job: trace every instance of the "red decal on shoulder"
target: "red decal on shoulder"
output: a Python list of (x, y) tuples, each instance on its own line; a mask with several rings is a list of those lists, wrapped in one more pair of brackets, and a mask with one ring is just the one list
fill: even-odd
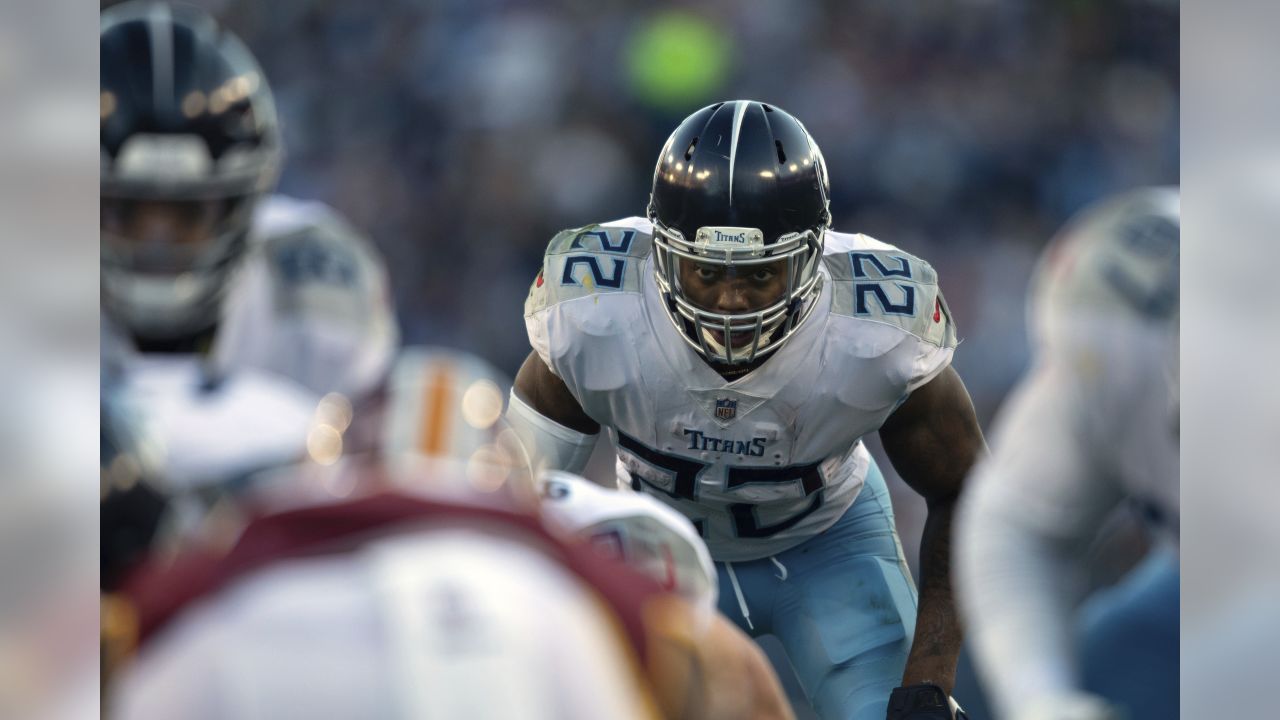
[(539, 270), (535, 282), (535, 287), (541, 287), (544, 281), (543, 274), (542, 270)]
[(941, 318), (941, 312), (940, 299), (935, 299), (935, 311), (933, 315), (933, 320), (936, 324), (936, 322), (940, 322)]

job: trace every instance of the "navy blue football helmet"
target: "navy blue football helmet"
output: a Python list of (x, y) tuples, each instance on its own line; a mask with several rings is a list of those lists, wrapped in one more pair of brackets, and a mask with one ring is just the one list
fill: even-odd
[[(740, 100), (710, 105), (690, 115), (675, 129), (661, 151), (655, 171), (648, 215), (654, 226), (655, 270), (669, 316), (691, 347), (709, 361), (726, 364), (749, 363), (776, 350), (811, 315), (821, 288), (820, 266), (824, 232), (830, 226), (829, 181), (823, 155), (800, 121), (778, 107), (755, 101)], [(692, 302), (681, 285), (679, 268), (682, 262), (731, 267), (786, 263), (787, 292), (769, 306), (731, 314), (716, 312)]]
[(245, 46), (204, 11), (192, 7), (139, 0), (112, 7), (100, 14), (100, 117), (102, 228), (102, 301), (105, 312), (140, 339), (168, 340), (204, 330), (216, 323), (223, 295), (234, 264), (244, 254), (254, 203), (274, 187), (283, 155), (273, 98), (260, 68)]

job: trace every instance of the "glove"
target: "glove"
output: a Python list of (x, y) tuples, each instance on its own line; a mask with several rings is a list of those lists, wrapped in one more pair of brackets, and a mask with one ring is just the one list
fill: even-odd
[(892, 691), (887, 708), (886, 720), (968, 720), (967, 714), (937, 685), (921, 683), (896, 688)]

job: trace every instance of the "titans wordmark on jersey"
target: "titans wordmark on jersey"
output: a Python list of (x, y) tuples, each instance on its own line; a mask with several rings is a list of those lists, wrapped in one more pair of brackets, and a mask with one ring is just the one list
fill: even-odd
[(853, 502), (864, 481), (871, 458), (859, 439), (877, 429), (911, 391), (948, 366), (956, 343), (955, 331), (933, 269), (921, 259), (866, 236), (827, 232), (821, 273), (823, 286), (816, 310), (786, 344), (756, 370), (730, 383), (715, 372), (682, 339), (664, 311), (651, 263), (651, 224), (639, 217), (561, 232), (550, 242), (541, 272), (525, 304), (526, 323), (532, 347), (566, 385), (587, 414), (604, 426), (618, 447), (618, 481), (663, 500), (690, 518), (717, 560), (738, 561), (761, 558), (786, 550), (830, 527)]

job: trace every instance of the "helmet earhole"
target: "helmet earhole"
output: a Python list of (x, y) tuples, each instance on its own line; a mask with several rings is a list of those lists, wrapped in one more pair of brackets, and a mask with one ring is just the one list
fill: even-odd
[(774, 142), (777, 153), (778, 160), (780, 164), (786, 164), (786, 156), (784, 151), (782, 145), (781, 141), (775, 140)]

